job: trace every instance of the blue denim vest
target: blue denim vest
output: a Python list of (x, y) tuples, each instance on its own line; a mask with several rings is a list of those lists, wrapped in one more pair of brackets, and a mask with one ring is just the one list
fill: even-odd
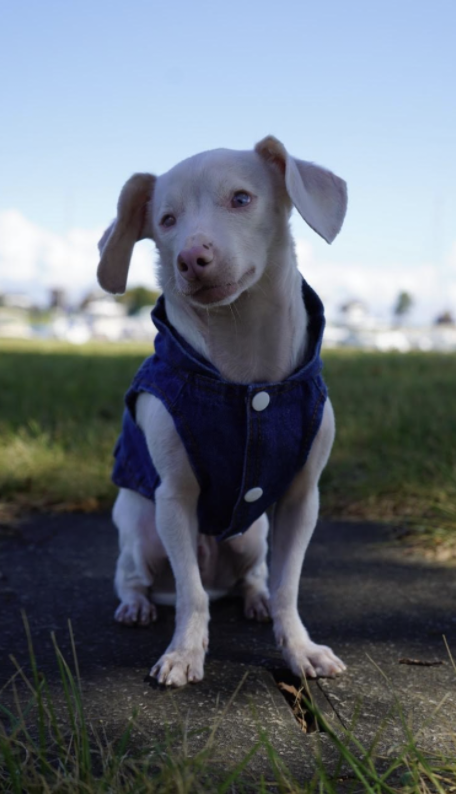
[(199, 531), (223, 540), (246, 531), (259, 516), (284, 495), (298, 471), (304, 466), (321, 422), (327, 390), (321, 375), (322, 366), (320, 351), (325, 323), (323, 305), (317, 295), (304, 280), (302, 290), (308, 317), (308, 348), (305, 362), (282, 382), (241, 384), (225, 380), (216, 368), (193, 349), (168, 322), (163, 295), (151, 315), (158, 332), (155, 341), (155, 354), (144, 361), (126, 395), (122, 432), (116, 446), (113, 480), (118, 486), (133, 490), (152, 500), (160, 481), (147, 449), (144, 434), (135, 421), (135, 403), (140, 392), (150, 393), (162, 402), (172, 417), (201, 490), (198, 505)]

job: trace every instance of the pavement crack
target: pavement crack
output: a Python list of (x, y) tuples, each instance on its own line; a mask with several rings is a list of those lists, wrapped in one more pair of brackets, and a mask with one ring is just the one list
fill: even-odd
[(271, 670), (276, 687), (284, 699), (300, 729), (305, 734), (311, 734), (320, 732), (324, 732), (324, 728), (311, 707), (309, 709), (309, 702), (314, 705), (312, 695), (308, 687), (295, 677), (291, 671), (285, 668)]
[(329, 694), (321, 684), (319, 680), (315, 682), (318, 689), (333, 712), (337, 719), (345, 730), (347, 730), (347, 726), (339, 711), (332, 700)]

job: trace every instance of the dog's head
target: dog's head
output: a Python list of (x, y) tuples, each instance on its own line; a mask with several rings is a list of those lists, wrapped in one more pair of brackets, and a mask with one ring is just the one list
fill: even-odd
[(213, 307), (231, 303), (244, 291), (259, 281), (266, 268), (281, 260), (279, 248), (290, 244), (288, 220), (293, 205), (312, 229), (330, 243), (340, 231), (346, 211), (347, 197), (345, 182), (334, 174), (314, 164), (292, 158), (280, 142), (270, 136), (260, 142), (253, 151), (214, 150), (202, 153), (183, 161), (159, 178), (149, 174), (136, 174), (128, 180), (120, 194), (116, 219), (104, 234), (99, 244), (101, 259), (98, 269), (99, 284), (108, 292), (121, 293), (125, 291), (130, 260), (135, 241), (145, 238), (153, 239), (160, 254), (160, 280), (163, 291), (177, 293), (196, 306)]

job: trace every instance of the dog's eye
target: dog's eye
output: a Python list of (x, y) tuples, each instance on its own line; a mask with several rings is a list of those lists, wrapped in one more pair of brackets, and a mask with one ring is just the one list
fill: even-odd
[(165, 227), (168, 228), (176, 224), (176, 218), (171, 214), (167, 214), (162, 217), (162, 218), (160, 222), (160, 225)]
[(231, 206), (234, 208), (243, 207), (247, 205), (251, 202), (251, 196), (245, 191), (238, 191), (235, 192), (231, 201)]

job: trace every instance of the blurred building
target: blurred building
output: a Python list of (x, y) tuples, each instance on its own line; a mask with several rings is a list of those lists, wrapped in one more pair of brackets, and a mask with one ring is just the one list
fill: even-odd
[[(134, 314), (129, 314), (130, 308), (128, 302), (122, 302), (101, 290), (95, 290), (86, 295), (79, 306), (69, 309), (63, 290), (51, 290), (48, 310), (38, 310), (27, 295), (19, 293), (0, 295), (0, 337), (21, 338), (55, 338), (75, 344), (82, 344), (91, 340), (111, 342), (146, 341), (152, 345), (156, 331), (150, 316), (153, 306), (144, 306)], [(369, 313), (369, 309), (363, 301), (353, 299), (341, 305), (333, 322), (327, 321), (323, 345), (327, 348), (350, 347), (369, 350), (407, 352), (415, 350), (422, 351), (456, 351), (456, 327), (453, 316), (449, 310), (441, 313), (432, 325), (420, 327), (397, 326), (394, 321), (378, 320)]]

